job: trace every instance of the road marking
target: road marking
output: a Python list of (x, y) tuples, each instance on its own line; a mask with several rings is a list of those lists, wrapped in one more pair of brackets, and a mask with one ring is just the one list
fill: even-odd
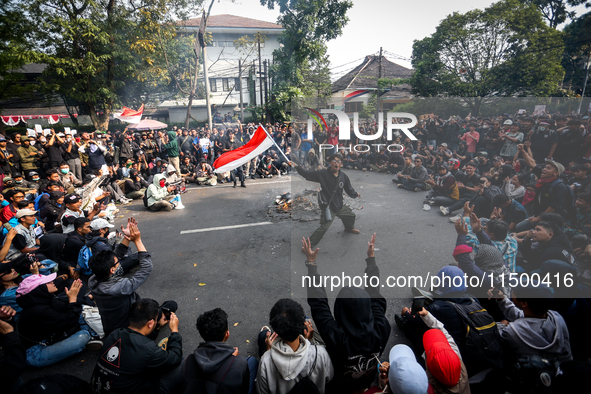
[(257, 223), (254, 223), (238, 225), (227, 226), (219, 227), (215, 227), (203, 229), (198, 229), (181, 231), (180, 233), (181, 235), (186, 234), (205, 232), (232, 229), (256, 226), (269, 225), (274, 223), (271, 222), (261, 222)]

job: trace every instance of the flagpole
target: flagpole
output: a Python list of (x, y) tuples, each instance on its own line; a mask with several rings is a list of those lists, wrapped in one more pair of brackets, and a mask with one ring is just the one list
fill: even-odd
[(277, 148), (281, 154), (289, 164), (291, 160), (287, 158), (287, 157), (281, 149), (276, 143), (274, 140), (269, 134), (261, 123), (259, 123), (259, 126), (263, 129), (266, 134), (268, 138), (270, 138), (273, 143)]

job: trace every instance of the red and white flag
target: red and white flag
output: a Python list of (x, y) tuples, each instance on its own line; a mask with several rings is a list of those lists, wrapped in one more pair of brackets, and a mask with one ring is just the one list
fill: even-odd
[(112, 117), (119, 119), (124, 122), (135, 124), (139, 123), (141, 120), (144, 108), (144, 104), (143, 103), (139, 110), (135, 111), (129, 108), (123, 106), (123, 111), (120, 113), (114, 113)]
[(221, 156), (212, 163), (216, 173), (222, 173), (230, 171), (248, 162), (274, 145), (274, 141), (270, 138), (261, 125), (258, 128), (248, 143), (236, 149), (221, 155)]

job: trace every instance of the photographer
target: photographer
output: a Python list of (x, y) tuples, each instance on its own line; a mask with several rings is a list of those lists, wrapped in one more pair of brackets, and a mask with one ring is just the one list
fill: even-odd
[(174, 204), (170, 202), (175, 196), (171, 194), (176, 188), (177, 186), (167, 185), (165, 177), (163, 174), (156, 174), (151, 185), (147, 189), (146, 193), (148, 201), (148, 208), (152, 211), (170, 211), (174, 208)]

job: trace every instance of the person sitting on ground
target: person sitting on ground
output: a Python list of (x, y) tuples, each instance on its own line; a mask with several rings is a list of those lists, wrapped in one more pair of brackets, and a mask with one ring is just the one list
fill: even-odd
[(4, 199), (9, 202), (9, 205), (4, 206), (4, 207), (0, 213), (0, 220), (2, 224), (6, 223), (15, 216), (18, 210), (18, 203), (24, 199), (24, 194), (17, 190), (11, 189), (4, 192)]
[(101, 206), (98, 203), (94, 204), (93, 209), (87, 212), (86, 212), (81, 209), (82, 203), (82, 198), (77, 194), (67, 194), (64, 199), (65, 206), (66, 208), (60, 220), (63, 234), (67, 234), (74, 231), (74, 221), (80, 217), (85, 217), (91, 220), (100, 213)]
[(213, 186), (217, 184), (217, 177), (212, 168), (206, 161), (206, 160), (202, 158), (199, 161), (196, 174), (196, 183), (200, 185), (208, 185)]
[(82, 180), (77, 179), (74, 174), (70, 171), (70, 167), (66, 162), (62, 162), (59, 166), (59, 172), (60, 181), (64, 188), (65, 192), (69, 193), (73, 193), (75, 188), (82, 185)]
[(56, 223), (59, 224), (59, 219), (61, 215), (65, 212), (65, 206), (64, 202), (65, 198), (65, 193), (58, 191), (48, 193), (50, 197), (46, 204), (40, 211), (40, 217), (44, 224), (45, 222), (45, 230), (48, 232), (54, 231)]
[(19, 335), (15, 328), (11, 325), (10, 321), (14, 319), (16, 312), (9, 306), (0, 304), (0, 339), (0, 345), (3, 350), (3, 355), (0, 359), (0, 379), (4, 388), (9, 392), (15, 392), (19, 384), (20, 377), (26, 367), (26, 352), (20, 340)]
[(132, 305), (129, 314), (129, 325), (112, 332), (105, 340), (96, 366), (91, 379), (91, 384), (96, 394), (111, 393), (147, 394), (174, 393), (182, 388), (182, 375), (179, 367), (182, 361), (182, 338), (178, 331), (179, 321), (175, 313), (170, 314), (170, 326), (171, 333), (168, 338), (165, 350), (150, 339), (151, 334), (157, 327), (159, 310), (158, 303), (151, 299), (145, 298), (139, 300)]
[(322, 169), (322, 167), (318, 158), (318, 157), (315, 152), (314, 149), (310, 149), (304, 159), (303, 167), (307, 170), (318, 170)]
[(257, 376), (256, 385), (258, 394), (288, 394), (302, 378), (308, 377), (307, 383), (315, 385), (319, 393), (325, 393), (327, 384), (333, 377), (334, 373), (331, 359), (324, 346), (311, 344), (310, 340), (313, 336), (313, 329), (311, 323), (306, 321), (305, 313), (301, 305), (292, 299), (281, 299), (274, 304), (269, 316), (272, 333), (266, 325), (261, 330), (258, 340), (260, 360)]
[(526, 191), (525, 186), (524, 186), (527, 182), (527, 175), (523, 173), (519, 173), (512, 176), (512, 178), (507, 177), (504, 181), (501, 190), (502, 188), (503, 193), (510, 198), (515, 200), (521, 204)]
[(528, 218), (527, 212), (523, 206), (517, 201), (504, 194), (497, 194), (492, 198), (493, 212), (490, 217), (491, 220), (498, 219), (502, 220), (509, 225), (508, 230), (513, 232), (518, 223), (519, 223)]
[(23, 254), (29, 253), (33, 253), (38, 249), (40, 241), (36, 233), (35, 228), (36, 217), (34, 215), (38, 212), (28, 209), (21, 209), (15, 214), (19, 224), (14, 227), (17, 233), (12, 242), (8, 252), (7, 259), (11, 260), (16, 258)]
[(194, 352), (186, 357), (182, 366), (184, 381), (184, 394), (199, 392), (199, 387), (216, 384), (218, 394), (233, 393), (246, 394), (253, 393), (258, 364), (257, 358), (250, 356), (246, 358), (238, 355), (238, 348), (230, 346), (227, 342), (230, 335), (227, 313), (219, 308), (204, 312), (197, 319), (196, 327), (204, 341), (196, 348)]
[(138, 171), (134, 169), (129, 169), (129, 179), (125, 179), (125, 189), (126, 193), (125, 197), (128, 199), (139, 199), (143, 197), (146, 190), (149, 186), (149, 183), (145, 181)]
[(83, 285), (80, 280), (75, 280), (69, 289), (65, 288), (66, 301), (60, 297), (55, 297), (59, 286), (57, 282), (62, 278), (57, 278), (55, 273), (44, 277), (36, 271), (21, 282), (17, 290), (17, 301), (23, 310), (19, 319), (19, 332), (27, 352), (27, 357), (26, 361), (28, 366), (41, 367), (54, 364), (85, 349), (92, 350), (99, 350), (103, 343), (98, 339), (95, 332), (91, 330), (82, 317), (82, 306), (78, 300), (78, 294)]
[(400, 185), (405, 178), (406, 180), (406, 176), (410, 176), (411, 172), (414, 167), (413, 163), (412, 165), (412, 160), (413, 160), (411, 156), (408, 156), (404, 157), (404, 165), (401, 171), (397, 172), (395, 177), (391, 181)]
[(60, 183), (56, 181), (50, 180), (42, 190), (42, 191), (35, 199), (35, 203), (38, 210), (42, 210), (45, 205), (49, 200), (51, 192), (63, 192), (63, 188)]
[(447, 164), (443, 163), (438, 168), (438, 175), (435, 180), (431, 179), (424, 181), (431, 186), (432, 190), (428, 192), (427, 199), (422, 203), (437, 206), (448, 206), (454, 204), (459, 198), (459, 190), (455, 179), (449, 170)]
[(148, 209), (152, 211), (170, 211), (174, 208), (174, 204), (170, 201), (176, 197), (170, 194), (176, 189), (176, 186), (167, 184), (165, 175), (161, 174), (155, 174), (152, 184), (147, 188), (146, 195), (148, 202)]
[[(377, 276), (379, 284), (379, 269), (375, 261), (375, 233), (368, 243), (365, 275), (370, 278), (369, 285), (365, 289), (354, 287), (343, 287), (335, 300), (333, 318), (324, 287), (316, 287), (307, 282), (307, 295), (313, 319), (334, 363), (335, 375), (334, 388), (340, 392), (356, 393), (369, 388), (378, 373), (377, 360), (384, 350), (392, 329), (385, 315), (387, 304), (386, 299), (381, 295), (377, 284), (372, 284)], [(317, 270), (316, 261), (319, 249), (311, 250), (310, 239), (302, 239), (302, 249), (307, 259), (308, 275), (314, 283), (321, 283)]]
[(421, 158), (415, 157), (413, 160), (414, 166), (409, 175), (405, 175), (402, 180), (402, 183), (398, 185), (399, 188), (403, 188), (407, 190), (414, 191), (418, 191), (425, 190), (425, 186), (424, 182), (430, 177), (427, 170), (422, 164), (423, 162)]
[(520, 242), (519, 250), (523, 256), (526, 264), (522, 267), (528, 272), (530, 272), (541, 268), (544, 262), (550, 260), (560, 260), (570, 267), (573, 267), (574, 259), (572, 246), (560, 228), (554, 222), (538, 222), (533, 230), (529, 230), (525, 236)]
[(459, 348), (454, 339), (448, 332), (443, 324), (424, 308), (418, 314), (422, 320), (429, 329), (423, 336), (422, 340), (425, 351), (424, 355), (426, 370), (431, 390), (435, 393), (470, 393), (470, 389), (468, 377), (468, 373)]
[(588, 240), (591, 240), (591, 193), (581, 193), (577, 198), (575, 202), (576, 212), (575, 216), (566, 221), (564, 231), (568, 238), (572, 241), (574, 237), (580, 234), (586, 236)]
[(380, 368), (379, 390), (374, 387), (366, 392), (366, 394), (388, 393), (399, 394), (423, 394), (428, 392), (429, 388), (429, 384), (427, 375), (424, 369), (417, 361), (415, 355), (409, 346), (402, 344), (397, 344), (390, 350), (388, 362), (382, 362)]
[(92, 231), (90, 225), (91, 221), (85, 217), (75, 218), (73, 225), (74, 227), (74, 231), (67, 234), (61, 256), (60, 271), (63, 272), (67, 271), (71, 272), (76, 269), (79, 253), (81, 249), (85, 244), (87, 240), (87, 236)]
[[(89, 261), (89, 266), (93, 274), (88, 281), (90, 291), (100, 312), (104, 330), (106, 334), (116, 329), (126, 327), (128, 323), (128, 316), (131, 305), (140, 298), (136, 292), (141, 285), (148, 279), (153, 267), (150, 254), (142, 243), (141, 234), (134, 219), (130, 217), (126, 228), (121, 228), (125, 239), (113, 249), (107, 244), (99, 239), (91, 246), (93, 254)], [(166, 301), (161, 305), (156, 328), (151, 335), (157, 336), (160, 329), (168, 323), (169, 314), (163, 312), (168, 311), (176, 312), (177, 304), (173, 301)], [(134, 243), (138, 252), (137, 255), (126, 256), (130, 242)], [(132, 267), (139, 263), (139, 269), (130, 278), (122, 276)], [(105, 228), (99, 234), (106, 234)]]
[(181, 174), (180, 174), (183, 179), (185, 183), (197, 183), (196, 178), (197, 178), (195, 165), (191, 162), (192, 156), (184, 156), (183, 161), (180, 166)]
[(29, 186), (28, 182), (24, 180), (22, 174), (16, 172), (13, 176), (14, 186), (13, 188), (22, 192), (25, 194), (25, 198), (29, 200), (33, 200), (36, 196), (38, 187), (33, 187)]

